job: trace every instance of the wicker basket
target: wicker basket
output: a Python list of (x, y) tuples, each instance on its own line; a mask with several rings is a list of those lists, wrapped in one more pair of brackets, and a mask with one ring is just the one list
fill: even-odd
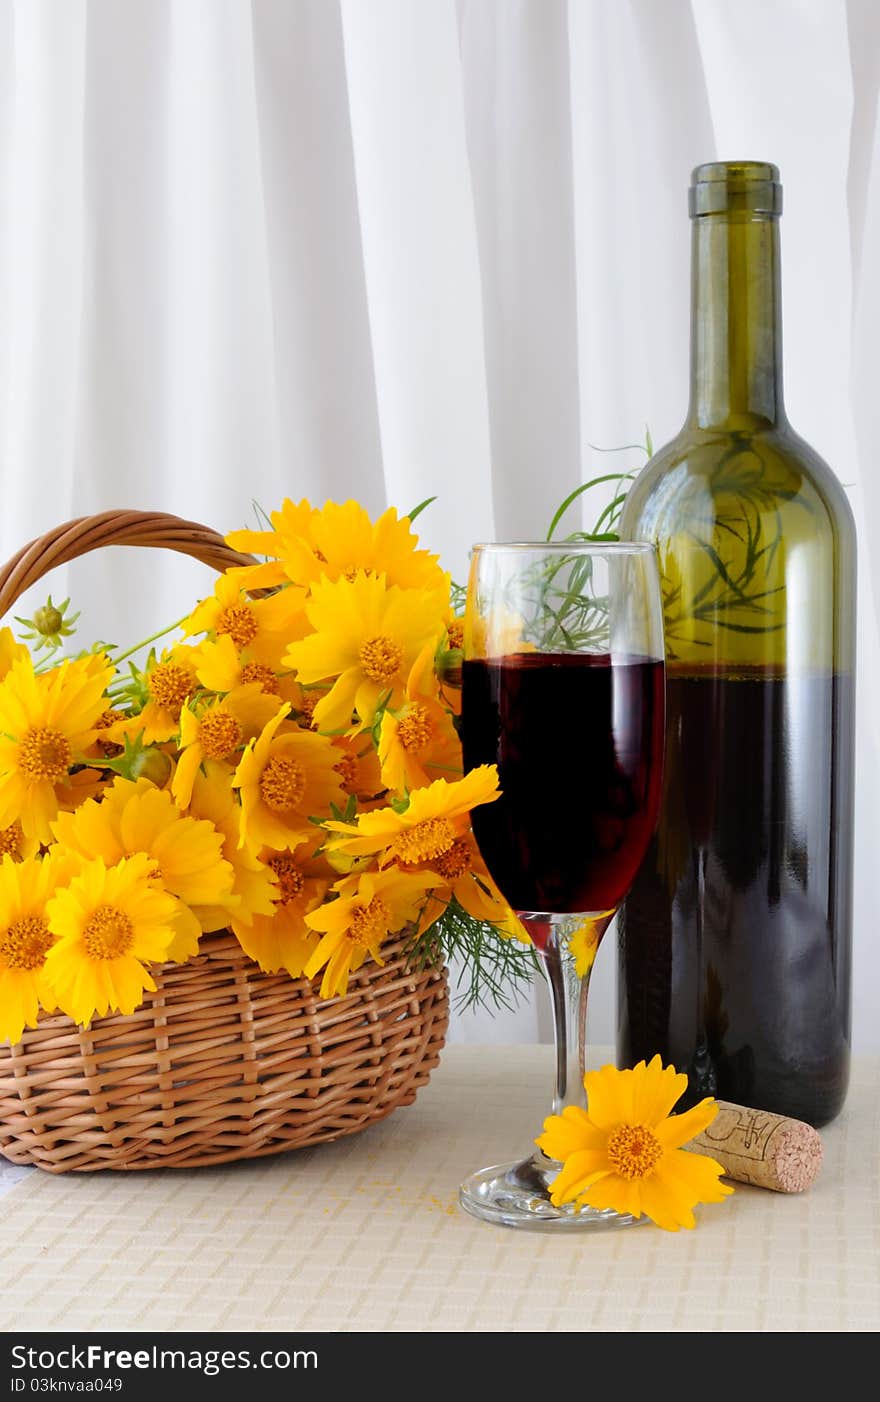
[[(199, 1166), (271, 1154), (352, 1134), (412, 1101), (438, 1061), (449, 1021), (445, 972), (409, 968), (405, 937), (387, 943), (383, 967), (370, 960), (352, 977), (346, 996), (322, 1001), (311, 980), (264, 974), (243, 952), (234, 936), (224, 931), (203, 938), (199, 956), (184, 965), (166, 964), (152, 970), (158, 988), (133, 1015), (98, 1018), (82, 1031), (68, 1017), (43, 1015), (16, 1046), (0, 1045), (0, 1154), (19, 1164), (35, 1164), (50, 1171)], [(110, 512), (70, 522), (25, 547), (0, 572), (0, 618), (22, 593), (52, 568), (106, 544), (163, 547), (182, 552), (219, 569), (248, 562), (208, 528), (158, 513)]]

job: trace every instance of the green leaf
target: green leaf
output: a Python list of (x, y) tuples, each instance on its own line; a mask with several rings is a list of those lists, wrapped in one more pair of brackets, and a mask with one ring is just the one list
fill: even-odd
[(553, 517), (545, 539), (549, 542), (553, 540), (556, 529), (564, 515), (575, 501), (590, 489), (611, 481), (632, 480), (633, 473), (612, 473), (600, 476), (583, 483), (572, 491), (561, 503)]
[(435, 495), (427, 498), (422, 501), (412, 510), (405, 515), (411, 525), (419, 515), (430, 505), (437, 500), (437, 496)]

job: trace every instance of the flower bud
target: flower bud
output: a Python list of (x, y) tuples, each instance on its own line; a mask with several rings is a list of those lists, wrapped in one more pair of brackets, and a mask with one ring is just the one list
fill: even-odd
[(163, 751), (151, 747), (138, 752), (132, 759), (130, 773), (132, 779), (146, 778), (158, 787), (163, 787), (171, 776), (172, 766), (170, 758)]
[(37, 632), (45, 637), (52, 637), (58, 634), (62, 627), (64, 622), (62, 614), (56, 606), (47, 604), (37, 609), (33, 616), (32, 623)]

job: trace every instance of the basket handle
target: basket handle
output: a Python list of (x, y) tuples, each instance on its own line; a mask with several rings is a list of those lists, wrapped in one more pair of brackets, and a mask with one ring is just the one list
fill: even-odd
[(24, 545), (0, 570), (0, 619), (4, 616), (26, 590), (55, 568), (93, 550), (113, 545), (165, 548), (187, 555), (221, 572), (231, 566), (254, 564), (254, 558), (231, 549), (220, 534), (208, 527), (165, 513), (128, 510), (111, 510), (71, 520)]

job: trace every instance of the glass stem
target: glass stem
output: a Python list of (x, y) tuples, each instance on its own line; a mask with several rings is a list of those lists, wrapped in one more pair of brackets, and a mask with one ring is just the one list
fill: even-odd
[[(541, 944), (535, 939), (551, 999), (555, 1054), (555, 1067), (552, 1113), (559, 1114), (568, 1105), (585, 1106), (583, 1079), (586, 1063), (586, 1023), (589, 988), (593, 957), (604, 932), (611, 920), (613, 911), (594, 916), (553, 916), (546, 921), (546, 937)], [(571, 935), (589, 925), (587, 947), (593, 950), (585, 973), (578, 975), (569, 942)]]

